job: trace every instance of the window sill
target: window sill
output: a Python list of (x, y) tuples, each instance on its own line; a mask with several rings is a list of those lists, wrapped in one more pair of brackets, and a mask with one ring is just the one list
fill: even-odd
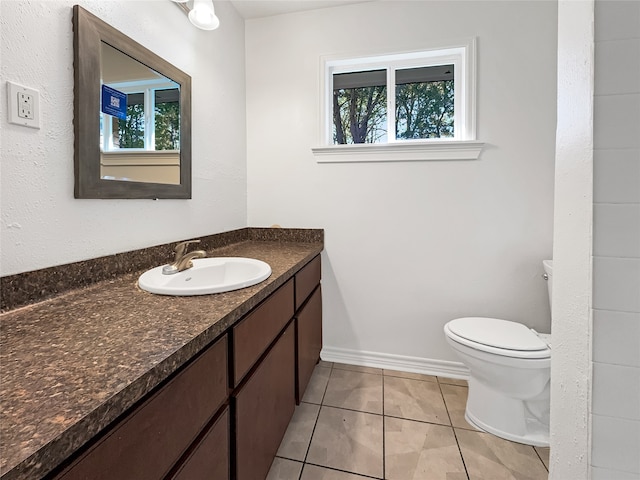
[(417, 142), (378, 144), (362, 144), (334, 145), (311, 148), (318, 163), (356, 163), (379, 162), (416, 161), (477, 160), (485, 143), (476, 141), (435, 141), (433, 142)]

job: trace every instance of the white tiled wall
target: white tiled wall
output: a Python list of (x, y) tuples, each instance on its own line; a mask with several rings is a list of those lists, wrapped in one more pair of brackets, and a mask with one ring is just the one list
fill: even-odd
[(592, 480), (640, 480), (640, 474), (640, 319), (640, 2), (596, 0), (595, 13), (594, 178), (593, 269), (593, 351), (592, 425)]
[(610, 149), (594, 151), (594, 176), (596, 180), (594, 187), (594, 200), (596, 204), (609, 203), (619, 203), (636, 204), (640, 203), (640, 188), (638, 188), (638, 180), (640, 176), (640, 162), (638, 162), (638, 152), (634, 149), (627, 149), (615, 150)]
[(640, 367), (640, 348), (638, 348), (638, 338), (640, 338), (640, 313), (596, 310), (593, 316), (593, 362)]
[(637, 480), (638, 476), (637, 474), (619, 471), (612, 469), (605, 469), (597, 467), (592, 467), (592, 473), (591, 480)]
[[(624, 257), (599, 256), (595, 253), (598, 249), (595, 244), (594, 237), (594, 252), (593, 267), (594, 271), (593, 284), (593, 308), (600, 310), (608, 310), (632, 312), (640, 311), (639, 289), (640, 285), (640, 259), (636, 258)], [(594, 222), (594, 233), (601, 227)]]
[(593, 369), (593, 383), (599, 387), (594, 390), (592, 400), (592, 414), (613, 417), (620, 417), (640, 421), (640, 378), (637, 367), (594, 362)]
[(595, 203), (594, 208), (594, 222), (598, 227), (594, 232), (594, 256), (610, 256), (640, 258), (640, 223), (640, 204), (622, 203)]

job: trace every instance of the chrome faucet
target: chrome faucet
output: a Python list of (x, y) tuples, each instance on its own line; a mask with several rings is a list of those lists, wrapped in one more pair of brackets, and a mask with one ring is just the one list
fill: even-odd
[(177, 244), (174, 250), (175, 252), (175, 257), (173, 262), (163, 267), (162, 274), (169, 275), (177, 273), (193, 267), (192, 259), (197, 258), (202, 258), (206, 257), (206, 252), (202, 250), (197, 250), (185, 253), (189, 244), (196, 243), (200, 243), (200, 240), (193, 240), (182, 242)]

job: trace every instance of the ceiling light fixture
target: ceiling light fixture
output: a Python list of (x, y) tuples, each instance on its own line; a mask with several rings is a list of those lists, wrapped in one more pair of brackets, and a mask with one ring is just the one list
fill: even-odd
[(198, 28), (205, 30), (213, 30), (219, 27), (220, 23), (218, 18), (215, 14), (214, 6), (212, 0), (171, 0), (177, 3), (184, 11), (188, 13), (188, 17), (191, 23)]

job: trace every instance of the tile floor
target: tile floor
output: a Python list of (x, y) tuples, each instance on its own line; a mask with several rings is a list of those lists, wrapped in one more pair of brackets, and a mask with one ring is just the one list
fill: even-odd
[(477, 430), (463, 419), (468, 388), (465, 381), (334, 363), (320, 362), (315, 370), (301, 404), (297, 407), (270, 471), (267, 480), (356, 480), (375, 479), (398, 480), (540, 480), (548, 478), (549, 448), (537, 448), (507, 441)]

